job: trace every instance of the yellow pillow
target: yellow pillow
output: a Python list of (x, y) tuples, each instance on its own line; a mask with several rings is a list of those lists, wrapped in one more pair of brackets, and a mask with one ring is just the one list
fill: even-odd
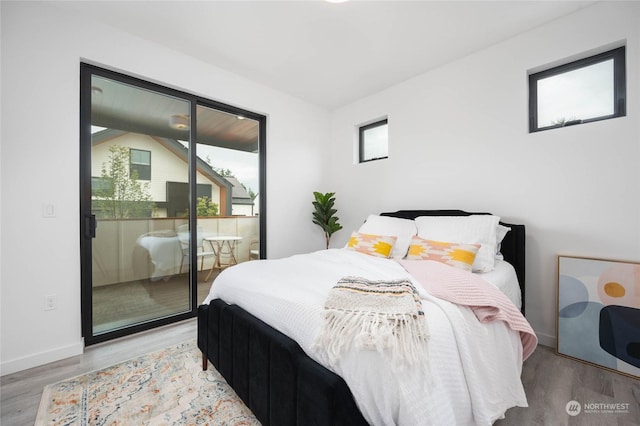
[(481, 244), (465, 244), (427, 240), (414, 236), (410, 245), (407, 256), (407, 260), (431, 260), (440, 262), (467, 271), (471, 271), (474, 260)]
[(354, 231), (351, 236), (347, 244), (346, 248), (374, 256), (388, 258), (397, 239), (397, 236), (384, 236), (365, 234)]

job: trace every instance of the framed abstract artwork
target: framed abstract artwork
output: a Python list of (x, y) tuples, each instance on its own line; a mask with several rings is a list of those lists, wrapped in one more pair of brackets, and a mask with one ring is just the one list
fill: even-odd
[(636, 378), (640, 378), (640, 262), (630, 262), (567, 256), (559, 255), (558, 262), (557, 330), (556, 353)]

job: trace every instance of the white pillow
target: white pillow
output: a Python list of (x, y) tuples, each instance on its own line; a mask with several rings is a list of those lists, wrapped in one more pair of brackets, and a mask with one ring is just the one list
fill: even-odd
[(504, 258), (501, 252), (501, 243), (506, 235), (511, 229), (512, 228), (508, 227), (498, 224), (496, 228), (496, 259), (500, 260), (504, 260)]
[(473, 272), (488, 272), (493, 271), (497, 247), (497, 227), (500, 217), (491, 215), (472, 215), (470, 216), (422, 216), (415, 219), (418, 230), (418, 236), (425, 239), (440, 241), (446, 241), (467, 244), (477, 243), (481, 244), (472, 267)]
[(374, 215), (373, 214), (368, 216), (365, 223), (359, 228), (358, 232), (365, 234), (371, 234), (385, 236), (396, 236), (397, 240), (391, 252), (391, 258), (404, 258), (407, 253), (409, 246), (411, 242), (411, 238), (417, 234), (416, 224), (413, 220), (393, 217)]

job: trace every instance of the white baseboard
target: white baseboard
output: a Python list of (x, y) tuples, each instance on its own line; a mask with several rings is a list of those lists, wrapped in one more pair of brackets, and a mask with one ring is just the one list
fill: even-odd
[(556, 336), (549, 335), (544, 333), (542, 333), (535, 331), (536, 334), (538, 338), (538, 343), (541, 345), (553, 348), (557, 347), (556, 346)]
[(3, 376), (36, 367), (67, 358), (83, 354), (84, 348), (83, 338), (79, 342), (66, 346), (57, 348), (43, 352), (7, 361), (2, 361), (0, 364), (0, 375)]

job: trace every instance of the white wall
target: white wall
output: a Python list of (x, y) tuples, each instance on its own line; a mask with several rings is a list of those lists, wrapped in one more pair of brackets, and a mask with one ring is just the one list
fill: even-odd
[[(636, 3), (608, 3), (598, 4), (330, 113), (166, 48), (83, 19), (75, 18), (43, 3), (1, 3), (2, 24), (1, 197), (1, 372), (5, 374), (81, 352), (80, 321), (80, 270), (78, 234), (78, 168), (71, 166), (79, 156), (78, 125), (79, 62), (83, 59), (217, 100), (268, 115), (268, 257), (276, 257), (323, 248), (323, 240), (319, 228), (311, 223), (311, 191), (336, 191), (338, 212), (345, 229), (333, 235), (332, 246), (342, 245), (369, 213), (406, 208), (455, 208), (490, 211), (527, 226), (527, 315), (543, 343), (552, 344), (555, 333), (556, 255), (562, 253), (640, 261), (640, 130), (639, 109), (640, 5)], [(527, 70), (622, 39), (627, 39), (627, 117), (535, 134), (527, 133)], [(360, 165), (353, 164), (355, 125), (388, 114), (391, 144), (389, 160)], [(58, 294), (58, 310), (43, 311), (44, 295)], [(55, 203), (57, 216), (51, 220), (42, 218), (42, 203)]]
[[(1, 228), (1, 373), (5, 374), (81, 353), (79, 219), (79, 66), (81, 59), (125, 72), (209, 98), (267, 115), (268, 256), (277, 257), (323, 248), (323, 239), (310, 220), (312, 191), (321, 186), (324, 175), (324, 154), (327, 141), (328, 112), (238, 76), (108, 27), (73, 16), (45, 2), (1, 2), (2, 89)], [(58, 310), (44, 311), (45, 295), (57, 294)], [(42, 218), (43, 203), (55, 204), (56, 218)]]
[[(489, 211), (515, 223), (525, 224), (527, 232), (527, 316), (543, 344), (554, 345), (556, 310), (557, 254), (566, 254), (640, 261), (640, 95), (640, 3), (606, 3), (591, 7), (427, 73), (335, 111), (332, 115), (332, 182), (329, 186), (337, 192), (337, 202), (345, 230), (335, 234), (332, 245), (344, 244), (351, 231), (359, 226), (368, 213), (411, 208), (457, 208), (472, 211)], [(528, 133), (528, 103), (527, 70), (624, 39), (627, 45), (627, 117), (532, 134)], [(354, 164), (355, 125), (385, 115), (389, 117), (389, 159), (360, 165)]]

